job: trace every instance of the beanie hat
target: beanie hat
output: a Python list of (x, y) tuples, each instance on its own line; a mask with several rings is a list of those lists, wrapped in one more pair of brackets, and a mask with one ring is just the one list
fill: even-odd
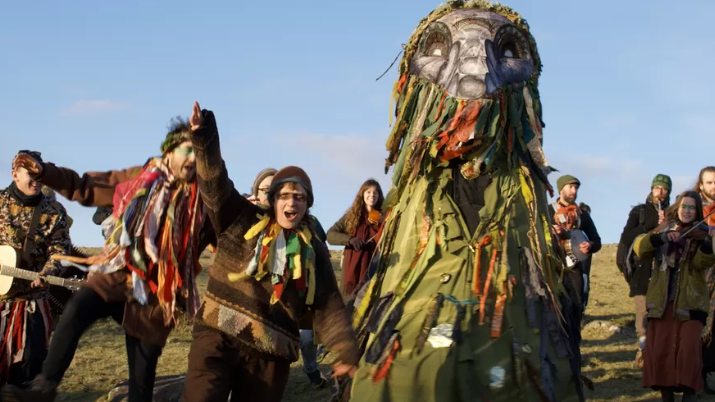
[(270, 204), (273, 205), (273, 202), (275, 194), (283, 183), (290, 182), (299, 184), (306, 190), (308, 197), (308, 209), (312, 206), (314, 200), (312, 186), (310, 179), (304, 170), (296, 166), (287, 166), (278, 171), (274, 176), (268, 195)]
[(256, 197), (258, 196), (259, 187), (261, 182), (268, 177), (273, 176), (277, 173), (277, 170), (273, 168), (267, 168), (259, 172), (254, 181), (252, 188), (252, 195)]
[(664, 174), (657, 174), (653, 180), (652, 183), (651, 188), (652, 188), (658, 185), (662, 186), (668, 190), (668, 192), (670, 192), (672, 188), (672, 181), (670, 177)]
[(563, 188), (563, 187), (569, 184), (576, 184), (579, 188), (581, 184), (579, 180), (573, 176), (569, 175), (565, 175), (558, 178), (557, 183), (557, 188), (560, 193)]

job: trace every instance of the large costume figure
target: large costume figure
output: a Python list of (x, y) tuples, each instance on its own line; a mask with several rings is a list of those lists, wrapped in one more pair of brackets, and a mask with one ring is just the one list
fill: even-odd
[(582, 401), (579, 351), (573, 340), (580, 330), (573, 325), (572, 304), (560, 282), (564, 256), (556, 254), (550, 230), (552, 221), (547, 212), (546, 191), (552, 191), (544, 172), (548, 170), (542, 148), (541, 106), (537, 86), (541, 63), (526, 21), (508, 7), (480, 1), (450, 1), (435, 10), (419, 24), (405, 48), (393, 94), (397, 120), (387, 142), (387, 166), (394, 165), (393, 185), (385, 200), (386, 218), (380, 243), (378, 268), (354, 314), (354, 325), (368, 337), (360, 367), (353, 380), (352, 401)]

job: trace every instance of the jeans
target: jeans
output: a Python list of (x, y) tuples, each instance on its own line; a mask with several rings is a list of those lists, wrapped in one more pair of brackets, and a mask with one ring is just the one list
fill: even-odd
[(316, 372), (319, 368), (317, 361), (317, 347), (314, 343), (313, 330), (306, 330), (300, 329), (300, 346), (303, 363), (303, 369), (306, 374)]
[[(43, 366), (42, 373), (48, 382), (58, 385), (72, 361), (82, 334), (94, 323), (102, 318), (111, 317), (118, 323), (122, 323), (125, 303), (107, 303), (92, 288), (82, 287), (78, 292), (74, 294), (63, 313), (52, 338), (48, 354)], [(162, 351), (162, 347), (148, 343), (132, 336), (126, 335), (126, 347), (129, 370), (129, 387), (128, 398), (129, 402), (151, 402), (153, 398), (153, 391), (157, 363)]]

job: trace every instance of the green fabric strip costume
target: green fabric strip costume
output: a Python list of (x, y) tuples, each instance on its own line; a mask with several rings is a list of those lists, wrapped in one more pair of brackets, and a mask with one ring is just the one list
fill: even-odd
[[(356, 304), (353, 321), (366, 345), (360, 368), (352, 382), (351, 401), (583, 401), (580, 373), (580, 357), (576, 340), (579, 331), (570, 318), (572, 305), (560, 281), (565, 265), (551, 238), (546, 193), (552, 190), (542, 168), (547, 166), (542, 147), (541, 105), (537, 88), (541, 64), (526, 22), (510, 8), (481, 1), (451, 1), (435, 10), (419, 24), (407, 45), (393, 93), (397, 117), (386, 145), (389, 152), (385, 169), (394, 165), (393, 184), (385, 200), (386, 217), (380, 242), (377, 271), (368, 284), (364, 298)], [(466, 208), (454, 201), (458, 181), (468, 182), (486, 174), (492, 180), (482, 192), (484, 207)], [(479, 214), (478, 226), (469, 228), (464, 215)]]

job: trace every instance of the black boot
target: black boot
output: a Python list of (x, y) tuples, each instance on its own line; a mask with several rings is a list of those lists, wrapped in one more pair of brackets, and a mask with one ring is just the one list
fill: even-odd
[(675, 396), (673, 390), (669, 388), (666, 388), (661, 390), (661, 398), (663, 402), (675, 402)]
[(56, 390), (58, 385), (55, 381), (47, 381), (43, 375), (39, 375), (29, 383), (31, 385), (27, 388), (22, 388), (12, 385), (6, 385), (0, 389), (0, 399), (4, 402), (53, 402), (57, 394)]

